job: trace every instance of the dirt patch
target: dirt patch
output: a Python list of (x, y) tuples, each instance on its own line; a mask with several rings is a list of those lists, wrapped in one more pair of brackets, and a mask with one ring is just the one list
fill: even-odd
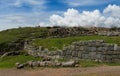
[(78, 67), (80, 68), (41, 68), (33, 70), (34, 69), (30, 70), (32, 69), (28, 70), (22, 69), (23, 70), (11, 69), (6, 69), (0, 70), (0, 76), (119, 76), (120, 74), (120, 66), (104, 66), (100, 67), (97, 67), (83, 68)]

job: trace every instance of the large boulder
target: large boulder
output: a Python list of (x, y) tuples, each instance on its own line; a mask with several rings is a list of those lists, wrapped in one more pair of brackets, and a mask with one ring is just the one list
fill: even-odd
[(32, 62), (34, 61), (29, 61), (27, 62), (29, 67), (33, 67)]
[(63, 62), (62, 65), (64, 67), (74, 67), (75, 65), (75, 61), (69, 61), (67, 62)]
[(39, 65), (40, 63), (40, 67), (45, 67), (46, 66), (46, 62), (40, 62)]
[(21, 69), (24, 68), (24, 64), (21, 64), (17, 62), (15, 65), (16, 65), (17, 69)]
[(43, 61), (51, 61), (52, 58), (49, 56), (44, 56), (42, 60)]
[(32, 64), (33, 67), (39, 67), (40, 65), (38, 61), (33, 61)]
[(55, 63), (55, 67), (60, 67), (62, 64), (63, 63), (57, 62)]

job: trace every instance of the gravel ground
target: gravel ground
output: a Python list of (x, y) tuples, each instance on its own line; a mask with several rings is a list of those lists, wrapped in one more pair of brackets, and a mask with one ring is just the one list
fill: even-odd
[(82, 68), (81, 67), (77, 68), (46, 68), (32, 69), (23, 69), (19, 70), (14, 68), (12, 69), (1, 69), (0, 72), (0, 76), (120, 76), (120, 66), (103, 66), (99, 67), (96, 67)]

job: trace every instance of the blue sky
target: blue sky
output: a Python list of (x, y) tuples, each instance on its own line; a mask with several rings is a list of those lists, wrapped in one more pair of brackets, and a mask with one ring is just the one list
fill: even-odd
[(97, 9), (98, 10), (100, 11), (98, 12), (103, 12), (106, 7), (111, 4), (111, 5), (115, 5), (119, 7), (120, 5), (120, 0), (0, 0), (0, 30), (11, 28), (17, 27), (22, 26), (20, 27), (29, 26), (36, 26), (40, 24), (41, 23), (48, 25), (53, 25), (50, 22), (50, 17), (54, 15), (52, 14), (55, 14), (59, 16), (63, 17), (64, 14), (67, 10), (72, 8), (78, 11), (79, 12), (88, 11), (92, 12)]

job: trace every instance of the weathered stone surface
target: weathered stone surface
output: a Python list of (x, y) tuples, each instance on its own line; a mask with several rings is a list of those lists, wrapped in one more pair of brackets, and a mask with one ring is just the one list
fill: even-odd
[(51, 61), (52, 58), (50, 56), (47, 56), (43, 57), (42, 61)]
[[(119, 46), (116, 44), (110, 44), (106, 43), (102, 40), (88, 40), (90, 41), (85, 41), (73, 42), (69, 47), (65, 47), (63, 52), (63, 56), (67, 58), (71, 58), (75, 59), (73, 58), (85, 59), (94, 60), (102, 62), (117, 62), (115, 61), (120, 60), (119, 55), (120, 57), (120, 46)], [(72, 54), (71, 51), (71, 46), (73, 46), (76, 48), (72, 49)]]
[(20, 69), (24, 68), (25, 65), (24, 64), (20, 64), (18, 61), (15, 65), (16, 65), (17, 69)]
[(70, 61), (68, 62), (63, 62), (62, 65), (64, 67), (74, 67), (75, 65), (75, 61)]
[(47, 66), (46, 65), (46, 62), (40, 62), (40, 66), (43, 67)]
[(104, 32), (98, 32), (98, 35), (103, 36), (120, 36), (120, 32), (112, 31), (106, 31)]
[(32, 64), (33, 67), (37, 67), (40, 66), (39, 62), (35, 61), (33, 61)]
[[(70, 45), (63, 48), (63, 52), (62, 50), (50, 51), (48, 49), (44, 48), (41, 46), (40, 47), (30, 46), (28, 44), (27, 48), (29, 52), (29, 54), (34, 56), (45, 57), (47, 56), (52, 58), (53, 59), (57, 59), (61, 57), (71, 58), (75, 59), (76, 58), (81, 59), (94, 60), (106, 62), (106, 61), (109, 62), (107, 61), (111, 62), (115, 62), (113, 61), (118, 59), (119, 60), (120, 60), (118, 55), (120, 55), (120, 46), (119, 46), (116, 44), (110, 44), (106, 43), (102, 40), (89, 40), (87, 41), (82, 41), (74, 42)], [(43, 61), (50, 61), (50, 59), (48, 58), (44, 59), (46, 58), (43, 58)], [(111, 57), (108, 56), (110, 55)], [(111, 58), (112, 56), (112, 60)]]
[(118, 50), (118, 45), (116, 44), (114, 44), (114, 50)]
[(56, 67), (60, 67), (62, 64), (63, 63), (57, 62), (55, 64)]

